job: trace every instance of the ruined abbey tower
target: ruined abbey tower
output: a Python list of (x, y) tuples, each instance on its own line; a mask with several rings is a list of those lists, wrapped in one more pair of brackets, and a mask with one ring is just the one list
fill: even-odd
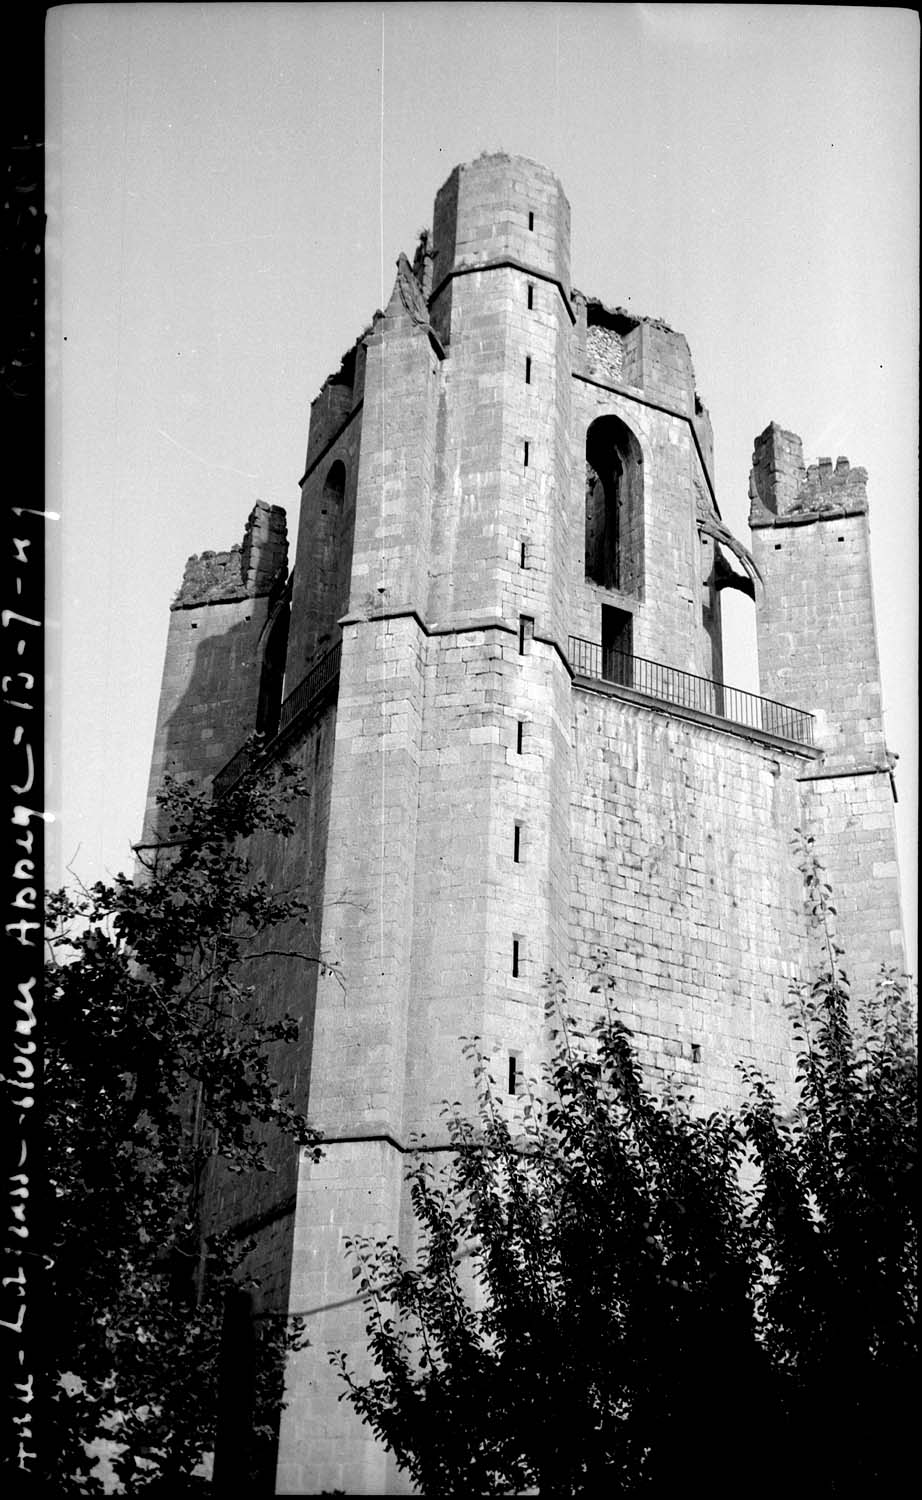
[[(591, 1013), (593, 965), (602, 949), (651, 1076), (678, 1077), (709, 1107), (735, 1097), (738, 1059), (759, 1066), (785, 1086), (789, 1064), (785, 993), (810, 964), (811, 938), (791, 844), (795, 828), (812, 830), (835, 888), (855, 986), (871, 982), (881, 962), (903, 963), (889, 755), (884, 744), (869, 562), (866, 474), (842, 458), (805, 467), (799, 439), (772, 422), (754, 443), (749, 549), (723, 526), (713, 483), (712, 437), (683, 335), (571, 288), (569, 203), (551, 172), (525, 159), (494, 154), (455, 169), (436, 195), (432, 230), (399, 266), (392, 295), (312, 403), (296, 554), (289, 572), (283, 511), (258, 503), (239, 549), (192, 559), (172, 610), (146, 838), (157, 836), (153, 796), (167, 768), (213, 782), (216, 796), (250, 765), (295, 758), (312, 788), (300, 828), (288, 845), (256, 851), (270, 878), (301, 889), (316, 911), (316, 940), (337, 976), (282, 959), (256, 976), (267, 1011), (294, 1010), (304, 1021), (286, 1076), (328, 1144), (319, 1167), (280, 1154), (278, 1174), (222, 1198), (220, 1213), (259, 1244), (252, 1263), (277, 1307), (317, 1309), (351, 1296), (343, 1235), (410, 1233), (402, 1180), (413, 1135), (440, 1146), (442, 1101), (471, 1096), (459, 1038), (479, 1035), (507, 1101), (546, 1055), (543, 977), (562, 975), (577, 1013)], [(279, 1492), (399, 1493), (405, 1484), (340, 1394), (325, 1351), (363, 1346), (364, 1312), (348, 1304), (310, 1318), (311, 1347), (292, 1359), (279, 1445)], [(728, 587), (749, 593), (758, 619), (761, 698), (723, 684), (720, 597)], [(243, 745), (255, 729), (266, 737), (260, 753)]]

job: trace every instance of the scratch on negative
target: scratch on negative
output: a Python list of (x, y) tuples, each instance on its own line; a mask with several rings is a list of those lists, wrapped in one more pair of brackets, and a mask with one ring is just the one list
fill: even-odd
[(203, 457), (179, 442), (163, 429), (157, 429), (158, 434), (174, 445), (178, 449), (210, 469), (216, 469), (235, 474), (250, 479), (258, 479), (258, 474), (242, 471), (233, 466), (222, 464)]

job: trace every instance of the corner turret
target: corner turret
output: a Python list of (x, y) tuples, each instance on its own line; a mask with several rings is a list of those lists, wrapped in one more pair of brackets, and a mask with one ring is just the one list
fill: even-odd
[(287, 529), (284, 509), (257, 500), (248, 518), (242, 542), (223, 552), (207, 551), (188, 558), (181, 587), (172, 603), (142, 843), (157, 841), (160, 819), (157, 797), (166, 775), (188, 778), (205, 787), (256, 728), (265, 645), (264, 628), (287, 572)]
[(757, 632), (761, 692), (770, 698), (802, 704), (816, 713), (816, 738), (824, 753), (820, 764), (803, 775), (809, 817), (825, 856), (843, 930), (848, 933), (852, 977), (871, 987), (883, 956), (901, 965), (903, 946), (893, 813), (895, 760), (885, 745), (879, 661), (872, 593), (866, 471), (845, 459), (822, 458), (805, 468), (800, 437), (772, 422), (755, 441), (750, 484), (752, 547), (765, 586), (757, 593)]

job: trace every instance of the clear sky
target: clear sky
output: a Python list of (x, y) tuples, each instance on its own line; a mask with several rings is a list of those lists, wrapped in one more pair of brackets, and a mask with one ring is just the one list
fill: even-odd
[[(842, 454), (868, 469), (874, 577), (888, 744), (899, 753), (897, 817), (907, 927), (916, 912), (919, 20), (911, 9), (857, 6), (534, 4), (254, 4), (74, 5), (51, 11), (48, 24), (48, 504), (63, 515), (49, 558), (50, 698), (48, 805), (56, 814), (48, 882), (58, 883), (65, 865), (86, 882), (131, 865), (130, 845), (140, 832), (170, 604), (189, 554), (233, 545), (256, 498), (286, 506), (294, 535), (311, 398), (391, 290), (397, 253), (412, 251), (437, 189), (456, 163), (498, 149), (542, 160), (559, 175), (572, 205), (574, 285), (608, 302), (663, 319), (686, 335), (715, 428), (717, 493), (725, 521), (745, 541), (752, 439), (772, 419), (803, 435), (806, 460)], [(731, 591), (725, 617), (727, 681), (757, 688), (752, 605)]]

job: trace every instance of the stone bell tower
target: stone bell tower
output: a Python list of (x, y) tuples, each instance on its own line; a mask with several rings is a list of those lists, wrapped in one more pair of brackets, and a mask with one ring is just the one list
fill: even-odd
[[(290, 1358), (278, 1453), (279, 1493), (402, 1493), (406, 1482), (345, 1401), (327, 1351), (343, 1348), (361, 1369), (366, 1325), (343, 1250), (348, 1235), (414, 1241), (404, 1174), (415, 1139), (444, 1152), (443, 1100), (474, 1101), (461, 1039), (477, 1036), (513, 1116), (525, 1074), (537, 1074), (549, 1051), (543, 1011), (547, 976), (560, 976), (580, 1024), (596, 1016), (595, 964), (603, 962), (650, 1079), (681, 1083), (707, 1110), (737, 1101), (739, 1061), (763, 1069), (782, 1092), (792, 1084), (787, 988), (810, 967), (810, 932), (791, 844), (795, 828), (812, 828), (860, 944), (860, 979), (883, 957), (901, 958), (888, 754), (883, 744), (868, 561), (864, 474), (841, 461), (804, 471), (799, 440), (773, 426), (756, 442), (751, 553), (723, 525), (713, 481), (713, 438), (684, 337), (663, 323), (574, 290), (569, 279), (569, 203), (552, 172), (524, 158), (494, 154), (455, 168), (436, 196), (432, 232), (398, 262), (394, 290), (312, 404), (294, 573), (286, 576), (277, 517), (258, 515), (277, 568), (194, 562), (168, 657), (151, 796), (167, 763), (224, 791), (245, 770), (267, 768), (281, 755), (298, 763), (311, 795), (289, 843), (253, 842), (256, 869), (310, 902), (326, 973), (281, 954), (251, 976), (265, 1014), (298, 1013), (302, 1033), (280, 1061), (281, 1075), (326, 1141), (317, 1165), (276, 1141), (274, 1176), (225, 1184), (215, 1196), (214, 1223), (255, 1240), (248, 1266), (274, 1310), (310, 1313), (310, 1347)], [(723, 682), (721, 596), (729, 586), (757, 601), (763, 697)], [(265, 734), (261, 750), (243, 745), (254, 727)]]

